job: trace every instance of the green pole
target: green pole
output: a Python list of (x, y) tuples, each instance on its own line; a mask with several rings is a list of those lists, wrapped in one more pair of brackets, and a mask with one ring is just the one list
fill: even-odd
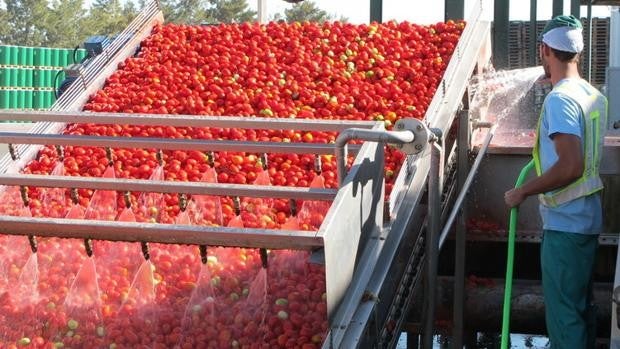
[(552, 7), (552, 16), (555, 17), (563, 14), (563, 10), (564, 2), (563, 0), (553, 0)]
[(375, 22), (382, 23), (382, 17), (383, 1), (381, 0), (370, 0), (370, 22)]
[(529, 62), (530, 66), (536, 66), (538, 56), (537, 51), (537, 40), (538, 36), (537, 29), (537, 0), (530, 0), (530, 14), (529, 29), (530, 33), (529, 42), (529, 51), (530, 55), (529, 58)]
[(571, 14), (577, 18), (580, 19), (580, 0), (571, 0)]
[(508, 44), (509, 22), (509, 0), (494, 0), (494, 13), (493, 36), (493, 46), (494, 66), (499, 69), (503, 69), (508, 68), (508, 55), (509, 49)]
[[(509, 225), (508, 244), (507, 262), (505, 282), (505, 288), (503, 306), (502, 328), (501, 337), (501, 349), (507, 349), (509, 340), (509, 329), (512, 288), (514, 264), (514, 258), (515, 238), (518, 214), (518, 207), (513, 207), (510, 211)], [(527, 175), (534, 166), (534, 162), (532, 159), (528, 164), (523, 167), (517, 179), (515, 187), (520, 187), (523, 183)]]
[(450, 19), (455, 20), (459, 20), (464, 19), (464, 0), (445, 0), (444, 15), (444, 20), (446, 21)]

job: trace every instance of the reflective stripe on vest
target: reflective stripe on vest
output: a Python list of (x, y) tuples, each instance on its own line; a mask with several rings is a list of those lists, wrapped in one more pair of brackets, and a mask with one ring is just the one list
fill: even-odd
[[(566, 80), (556, 86), (551, 93), (560, 93), (572, 99), (580, 106), (585, 128), (582, 140), (584, 151), (584, 170), (582, 176), (574, 182), (565, 187), (551, 193), (538, 195), (540, 201), (544, 206), (555, 207), (581, 197), (590, 195), (603, 189), (603, 184), (599, 174), (599, 168), (604, 138), (601, 132), (606, 129), (607, 119), (607, 100), (600, 92), (590, 85), (584, 91), (582, 83), (577, 86), (568, 84)], [(536, 140), (533, 150), (533, 154), (537, 175), (541, 176), (542, 172), (540, 157), (540, 126), (545, 112), (542, 108), (538, 124)]]

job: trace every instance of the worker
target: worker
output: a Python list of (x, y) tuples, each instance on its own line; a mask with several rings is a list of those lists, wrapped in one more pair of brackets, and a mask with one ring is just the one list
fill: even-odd
[(600, 191), (604, 188), (598, 172), (602, 151), (602, 145), (607, 119), (607, 100), (601, 93), (579, 76), (579, 58), (584, 46), (581, 22), (573, 16), (557, 16), (546, 25), (541, 35), (540, 56), (546, 76), (554, 87), (546, 98), (541, 111), (533, 153), (537, 176), (518, 188), (505, 192), (505, 203), (511, 208), (517, 206), (530, 196), (538, 194), (543, 225), (543, 234), (541, 246), (541, 264), (546, 323), (551, 349), (573, 349), (594, 348), (596, 339), (595, 326), (596, 311), (592, 303), (592, 277), (598, 243), (598, 235), (602, 229), (602, 207)]

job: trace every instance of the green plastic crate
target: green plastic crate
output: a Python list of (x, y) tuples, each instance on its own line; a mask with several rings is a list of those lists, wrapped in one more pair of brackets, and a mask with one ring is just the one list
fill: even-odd
[(25, 79), (24, 83), (24, 87), (26, 87), (30, 88), (34, 87), (33, 78), (33, 69), (24, 69)]
[(46, 108), (50, 108), (54, 103), (56, 99), (55, 96), (54, 91), (45, 91), (46, 93)]
[(18, 69), (14, 68), (9, 68), (9, 74), (10, 76), (9, 83), (8, 87), (14, 87), (18, 86)]
[(15, 46), (11, 46), (10, 55), (10, 65), (18, 65), (19, 63), (19, 48)]
[(69, 63), (67, 51), (69, 50), (63, 49), (59, 49), (59, 66), (62, 67), (66, 67)]
[(36, 109), (40, 109), (44, 108), (46, 97), (45, 98), (45, 93), (46, 91), (39, 90), (35, 90), (34, 92), (33, 90), (33, 108)]
[(52, 80), (54, 71), (46, 69), (34, 69), (33, 78), (33, 84), (35, 88), (47, 88), (52, 87), (53, 82)]
[(49, 48), (50, 54), (50, 59), (51, 57), (50, 63), (50, 67), (56, 67), (61, 66), (60, 53), (61, 50), (60, 49), (52, 48), (50, 50)]
[(18, 91), (16, 90), (9, 90), (9, 107), (10, 109), (14, 109), (18, 107)]
[(10, 105), (9, 100), (9, 90), (0, 90), (0, 109), (8, 109)]
[(49, 67), (51, 66), (52, 58), (52, 49), (50, 48), (44, 48), (45, 58), (44, 63), (46, 64), (43, 66), (47, 67)]
[(24, 50), (24, 54), (26, 58), (26, 66), (32, 67), (34, 63), (34, 48), (32, 47), (25, 47)]
[(25, 90), (27, 91), (23, 91), (25, 95), (24, 106), (25, 109), (32, 109), (33, 107), (33, 91), (31, 90)]
[(0, 68), (0, 87), (10, 87), (11, 79), (11, 68)]
[(33, 50), (33, 64), (36, 68), (37, 67), (43, 66), (44, 56), (44, 49), (39, 47), (35, 47)]
[(30, 72), (31, 73), (30, 69), (17, 68), (15, 70), (17, 77), (17, 82), (15, 86), (12, 87), (31, 87), (27, 85), (27, 76)]
[(16, 108), (19, 109), (24, 109), (26, 104), (25, 99), (26, 97), (25, 90), (19, 90), (17, 92), (16, 90), (17, 100)]
[(35, 67), (49, 67), (51, 62), (51, 50), (47, 48), (44, 48), (38, 47), (34, 49), (34, 58), (33, 62)]
[(0, 65), (9, 65), (10, 63), (10, 53), (11, 47), (6, 45), (1, 45), (0, 48)]
[(17, 65), (20, 66), (28, 66), (28, 63), (26, 47), (17, 46), (16, 48), (18, 57), (18, 61)]
[(38, 109), (47, 109), (51, 107), (55, 101), (55, 96), (54, 91), (44, 90), (34, 90), (33, 93), (33, 108)]

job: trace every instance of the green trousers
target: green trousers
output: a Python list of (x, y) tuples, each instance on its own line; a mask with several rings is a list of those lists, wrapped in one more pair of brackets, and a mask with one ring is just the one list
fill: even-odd
[(586, 235), (548, 230), (544, 230), (541, 248), (541, 260), (543, 292), (544, 296), (546, 325), (552, 349), (589, 349), (595, 347), (596, 333), (596, 310), (592, 301), (592, 277), (598, 243), (598, 235)]

